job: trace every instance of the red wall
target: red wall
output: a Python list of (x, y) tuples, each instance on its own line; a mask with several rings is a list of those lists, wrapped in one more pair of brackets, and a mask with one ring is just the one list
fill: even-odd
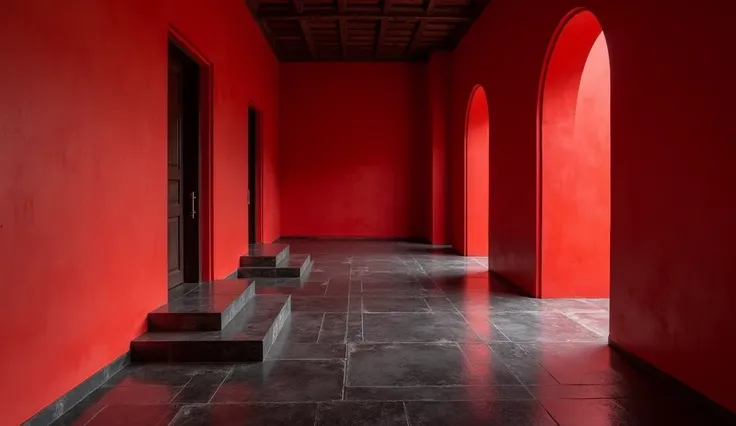
[(351, 237), (397, 238), (402, 237), (426, 237), (430, 226), (431, 183), (430, 136), (426, 127), (427, 107), (426, 94), (427, 88), (426, 65), (405, 63), (283, 63), (281, 67), (281, 163), (281, 231), (284, 236)]
[(467, 112), (465, 167), (466, 190), (465, 197), (466, 209), (465, 213), (467, 224), (463, 254), (467, 256), (487, 256), (489, 244), (489, 120), (487, 99), (483, 88), (479, 86), (474, 91), (469, 101)]
[(610, 256), (610, 71), (607, 46), (599, 24), (589, 11), (575, 15), (565, 26), (554, 46), (546, 74), (543, 96), (541, 147), (541, 263), (540, 296), (545, 297), (609, 297)]
[(241, 1), (170, 0), (155, 3), (148, 0), (79, 0), (56, 2), (37, 0), (3, 1), (0, 47), (5, 65), (0, 72), (0, 233), (0, 270), (5, 271), (1, 285), (5, 344), (0, 354), (0, 400), (9, 401), (2, 410), (2, 424), (19, 424), (128, 349), (130, 340), (143, 331), (146, 314), (166, 301), (166, 92), (167, 40), (170, 22), (214, 64), (214, 274), (221, 278), (234, 270), (247, 242), (246, 176), (247, 107), (249, 100), (264, 108), (267, 187), (265, 235), (273, 239), (279, 234), (275, 171), (278, 64)]
[[(657, 0), (588, 0), (582, 3), (597, 15), (607, 39), (611, 68), (611, 340), (735, 411), (736, 399), (727, 384), (736, 380), (734, 329), (729, 321), (736, 292), (730, 268), (734, 255), (736, 205), (731, 201), (736, 190), (732, 164), (736, 154), (733, 125), (736, 64), (731, 54), (736, 36), (729, 30), (733, 5), (675, 1), (667, 3), (666, 11)], [(491, 201), (493, 212), (490, 266), (527, 290), (536, 294), (536, 214), (538, 118), (538, 97), (543, 64), (551, 38), (562, 19), (580, 3), (569, 0), (498, 0), (491, 2), (454, 54), (451, 148), (461, 147), (464, 104), (472, 87), (482, 83), (491, 102)]]
[(432, 168), (431, 175), (432, 186), (431, 205), (431, 226), (428, 234), (430, 243), (438, 245), (448, 243), (448, 234), (447, 219), (449, 212), (448, 193), (448, 177), (447, 168), (448, 164), (447, 149), (447, 143), (449, 134), (448, 121), (448, 113), (450, 105), (451, 52), (441, 52), (435, 54), (431, 57), (428, 65), (429, 101), (429, 112), (431, 132), (431, 164)]

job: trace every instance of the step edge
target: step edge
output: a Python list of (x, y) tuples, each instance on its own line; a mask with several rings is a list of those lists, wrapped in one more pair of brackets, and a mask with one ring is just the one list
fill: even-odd
[[(209, 331), (222, 331), (243, 308), (252, 300), (255, 295), (256, 282), (252, 279), (245, 291), (232, 300), (232, 302), (220, 312), (198, 312), (166, 313), (149, 312), (147, 315), (147, 332), (175, 332), (198, 331), (208, 332)], [(173, 327), (165, 325), (157, 324), (161, 319), (167, 317), (177, 317), (184, 318), (180, 321), (185, 324), (190, 317), (194, 323), (205, 319), (213, 323), (202, 326), (182, 327)]]
[[(252, 340), (214, 340), (210, 341), (196, 340), (139, 340), (140, 336), (130, 342), (131, 363), (176, 363), (199, 362), (262, 362), (277, 339), (284, 326), (291, 315), (291, 294), (284, 298), (281, 308), (271, 324), (262, 337)], [(231, 347), (236, 348), (235, 352), (246, 347), (244, 351), (245, 357), (225, 359), (225, 357), (217, 357), (201, 359), (176, 359), (175, 354), (179, 353), (189, 345), (196, 345), (203, 344), (221, 347)], [(149, 347), (158, 345), (162, 348), (159, 350), (160, 356), (150, 356), (151, 351), (143, 351)], [(258, 356), (248, 356), (257, 352)], [(143, 352), (149, 352), (144, 357)], [(220, 350), (214, 353), (222, 353)], [(155, 332), (148, 332), (155, 335)]]
[(291, 304), (292, 296), (288, 295), (280, 311), (269, 328), (261, 341), (264, 343), (263, 350), (263, 359), (265, 359), (272, 346), (277, 340), (286, 322), (291, 316)]

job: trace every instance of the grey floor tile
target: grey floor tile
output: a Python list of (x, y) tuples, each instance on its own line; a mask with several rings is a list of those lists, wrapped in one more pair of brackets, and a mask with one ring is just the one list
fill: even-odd
[(433, 312), (441, 312), (443, 311), (456, 312), (456, 308), (448, 298), (444, 296), (438, 296), (436, 297), (426, 297), (425, 300), (430, 307)]
[(560, 342), (583, 341), (605, 341), (606, 338), (593, 332), (559, 312), (499, 312), (490, 316), (491, 323), (497, 327), (513, 342)]
[(359, 343), (363, 342), (363, 332), (362, 313), (356, 312), (351, 311), (348, 316), (347, 332), (346, 339), (347, 343)]
[(510, 340), (500, 329), (490, 322), (486, 313), (475, 311), (460, 312), (471, 328), (483, 342), (489, 343), (500, 342), (506, 342)]
[(317, 406), (313, 404), (281, 403), (283, 404), (228, 404), (194, 405), (184, 406), (175, 417), (170, 426), (236, 426), (241, 425), (280, 426), (284, 425), (295, 426), (314, 426)]
[(218, 389), (221, 383), (216, 384), (189, 384), (182, 388), (176, 395), (172, 401), (173, 404), (208, 403), (214, 394)]
[(576, 322), (590, 330), (603, 337), (607, 337), (609, 334), (609, 313), (606, 311), (594, 311), (590, 312), (565, 312), (566, 316)]
[(490, 345), (492, 349), (522, 383), (528, 385), (556, 385), (560, 383), (531, 355), (516, 343), (506, 342), (497, 342)]
[(232, 365), (164, 364), (134, 364), (127, 367), (111, 378), (104, 386), (162, 385), (173, 386), (182, 386), (187, 384), (192, 378), (197, 377), (201, 380), (202, 376), (211, 377), (218, 377), (220, 381), (232, 370)]
[(327, 289), (324, 295), (326, 297), (348, 297), (350, 290), (349, 281), (331, 280), (328, 284)]
[(346, 344), (322, 343), (304, 343), (280, 341), (273, 345), (267, 355), (266, 359), (274, 360), (303, 359), (346, 359)]
[(428, 290), (415, 279), (408, 281), (393, 280), (385, 281), (369, 281), (361, 280), (361, 284), (360, 288), (362, 293), (392, 292), (395, 294), (400, 294), (408, 292), (422, 292)]
[(115, 406), (106, 406), (85, 425), (92, 426), (163, 426), (167, 425), (173, 420), (180, 407), (173, 405), (143, 405), (131, 406), (117, 405)]
[(601, 310), (601, 307), (593, 306), (585, 300), (575, 299), (541, 299), (541, 307), (547, 311), (563, 312), (588, 311), (594, 311)]
[(291, 305), (292, 312), (348, 312), (348, 297), (322, 297), (318, 298), (299, 296), (292, 296)]
[(469, 376), (465, 383), (469, 385), (483, 386), (484, 385), (519, 385), (521, 384), (513, 373), (497, 354), (493, 352), (489, 346), (485, 344), (473, 344), (461, 343), (459, 345), (467, 361), (466, 368), (469, 372)]
[(523, 385), (474, 386), (468, 386), (459, 385), (455, 386), (417, 386), (395, 387), (388, 386), (374, 387), (346, 387), (346, 400), (375, 400), (398, 401), (462, 401), (485, 400), (530, 400), (535, 399)]
[(366, 344), (362, 345), (349, 345), (348, 354), (347, 386), (429, 386), (458, 385), (463, 384), (466, 377), (466, 367), (467, 363), (459, 347), (454, 344)]
[(343, 360), (269, 360), (261, 363), (237, 366), (229, 377), (223, 383), (213, 397), (212, 402), (219, 403), (269, 402), (296, 402), (329, 401), (342, 398), (345, 364)]
[(466, 321), (463, 316), (458, 313), (444, 312), (436, 312), (434, 313), (407, 313), (363, 314), (363, 335), (365, 342), (446, 342), (451, 341), (482, 342), (482, 340)]
[(531, 385), (527, 387), (530, 393), (538, 400), (555, 399), (607, 399), (630, 398), (638, 397), (643, 398), (647, 398), (651, 391), (651, 387), (636, 386), (625, 383), (613, 383), (615, 384), (592, 385)]
[(452, 301), (456, 308), (461, 311), (473, 311), (486, 312), (491, 315), (508, 312), (537, 312), (545, 310), (543, 303), (540, 299), (536, 299), (518, 296), (495, 296), (487, 294), (481, 295), (463, 293), (458, 294), (448, 294), (448, 298)]
[(579, 299), (581, 300), (591, 304), (597, 307), (601, 308), (605, 310), (609, 310), (610, 308), (610, 299), (606, 298), (596, 298), (594, 299)]
[(277, 341), (283, 341), (307, 343), (316, 343), (323, 323), (324, 313), (314, 312), (292, 312), (284, 325), (277, 338)]
[(541, 401), (544, 407), (561, 426), (615, 425), (628, 426), (643, 426), (656, 425), (679, 426), (723, 426), (730, 424), (717, 418), (692, 402), (650, 398), (637, 399), (549, 399)]
[(110, 387), (106, 386), (100, 387), (86, 398), (97, 400), (100, 404), (107, 405), (138, 405), (161, 404), (167, 404), (171, 402), (184, 386), (157, 385), (153, 384), (149, 385), (117, 386)]
[(362, 308), (364, 313), (396, 313), (407, 312), (411, 313), (418, 312), (430, 312), (431, 310), (430, 306), (426, 303), (424, 298), (418, 297), (410, 298), (368, 297), (364, 296), (362, 299)]
[(538, 401), (454, 401), (452, 402), (407, 402), (406, 405), (409, 419), (411, 426), (473, 426), (477, 425), (492, 426), (558, 426)]
[(347, 313), (339, 313), (329, 312), (324, 314), (321, 330), (320, 330), (317, 341), (319, 343), (345, 343), (346, 339), (347, 323)]
[[(291, 294), (293, 311), (263, 363), (228, 365), (129, 365), (58, 420), (54, 425), (238, 425), (242, 424), (273, 425), (476, 425), (553, 426), (556, 420), (561, 426), (636, 425), (723, 425), (696, 404), (689, 390), (642, 374), (607, 346), (609, 299), (535, 299), (521, 296), (514, 286), (496, 279), (487, 272), (487, 258), (461, 258), (446, 248), (399, 242), (289, 240), (292, 253), (311, 253), (315, 262), (309, 279), (260, 280), (256, 289), (261, 294)], [(182, 286), (178, 294), (195, 287)]]
[(529, 343), (520, 345), (523, 349), (537, 360), (559, 383), (576, 385), (585, 384), (610, 384), (624, 382), (631, 379), (643, 377), (640, 372), (614, 351), (605, 343), (589, 343)]
[(483, 352), (480, 347), (466, 346), (464, 350), (456, 344), (376, 344), (348, 345), (348, 362), (347, 385), (358, 387), (393, 386), (445, 386), (468, 385), (517, 385), (521, 384), (501, 361), (493, 360), (493, 353), (489, 350)]
[(408, 426), (404, 406), (402, 402), (393, 402), (339, 401), (341, 402), (319, 403), (316, 426)]

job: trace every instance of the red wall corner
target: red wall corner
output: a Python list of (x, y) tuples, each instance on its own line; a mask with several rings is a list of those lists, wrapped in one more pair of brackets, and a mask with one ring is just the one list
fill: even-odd
[(449, 135), (448, 125), (450, 105), (450, 83), (452, 54), (448, 52), (439, 52), (432, 55), (428, 64), (429, 84), (428, 88), (429, 94), (429, 115), (431, 122), (431, 185), (432, 189), (431, 200), (431, 226), (428, 232), (428, 240), (433, 244), (440, 245), (448, 243), (448, 210), (447, 206), (448, 176), (447, 142)]

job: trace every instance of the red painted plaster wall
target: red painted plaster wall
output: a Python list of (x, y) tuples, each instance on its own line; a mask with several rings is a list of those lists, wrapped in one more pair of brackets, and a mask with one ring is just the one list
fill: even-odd
[(578, 152), (583, 156), (580, 163), (585, 165), (579, 182), (587, 181), (590, 183), (581, 189), (585, 203), (583, 207), (587, 212), (577, 224), (582, 229), (576, 234), (584, 236), (577, 250), (587, 263), (583, 274), (576, 274), (577, 281), (576, 286), (564, 294), (579, 297), (610, 297), (610, 70), (608, 58), (608, 51), (604, 35), (600, 35), (591, 49), (582, 77), (578, 97), (576, 116), (575, 139), (578, 146), (588, 147), (589, 151), (582, 150)]
[(462, 70), (454, 69), (455, 55), (453, 55), (453, 67), (450, 86), (451, 90), (448, 112), (449, 119), (448, 128), (448, 150), (447, 154), (448, 160), (448, 222), (449, 243), (457, 253), (461, 254), (465, 251), (466, 215), (466, 189), (465, 166), (466, 159), (465, 150), (465, 144), (467, 117), (467, 103), (475, 87), (474, 84), (467, 88), (464, 94), (459, 93), (458, 88)]
[(575, 15), (565, 26), (555, 44), (545, 77), (543, 97), (541, 145), (541, 267), (540, 296), (545, 297), (609, 297), (610, 257), (610, 71), (607, 45), (599, 24), (590, 11)]
[[(733, 125), (736, 64), (731, 54), (736, 36), (728, 30), (734, 6), (726, 3), (670, 1), (665, 9), (657, 0), (588, 0), (583, 3), (598, 17), (607, 39), (611, 65), (611, 340), (735, 411), (736, 400), (728, 385), (736, 379), (734, 331), (729, 320), (736, 294), (731, 271), (736, 236), (733, 164), (736, 153)], [(554, 31), (568, 13), (582, 3), (570, 0), (499, 0), (492, 2), (454, 53), (453, 111), (462, 110), (471, 87), (480, 83), (486, 88), (494, 124), (491, 128), (491, 202), (494, 206), (490, 266), (535, 295), (536, 291), (536, 165), (538, 92), (545, 55)], [(463, 114), (453, 113), (451, 147), (461, 146)]]
[(247, 242), (246, 176), (247, 107), (249, 100), (264, 108), (267, 187), (265, 235), (274, 239), (278, 234), (278, 203), (274, 188), (278, 64), (241, 1), (172, 0), (157, 2), (145, 0), (78, 0), (59, 2), (36, 0), (12, 0), (3, 2), (0, 24), (3, 32), (0, 45), (4, 65), (0, 71), (0, 265), (4, 275), (1, 285), (5, 344), (0, 354), (0, 400), (4, 402), (0, 424), (19, 424), (128, 349), (130, 340), (143, 331), (146, 314), (166, 301), (166, 79), (168, 30), (171, 23), (214, 64), (214, 274), (221, 278), (234, 270)]
[(489, 244), (489, 125), (488, 106), (485, 91), (479, 86), (473, 92), (469, 101), (467, 113), (466, 144), (465, 160), (466, 186), (465, 200), (466, 206), (466, 229), (464, 255), (469, 256), (487, 256)]
[(429, 98), (430, 107), (431, 145), (432, 152), (431, 163), (432, 167), (431, 176), (432, 184), (431, 207), (431, 227), (429, 231), (429, 241), (433, 244), (447, 244), (448, 240), (447, 218), (449, 213), (448, 203), (447, 142), (449, 133), (448, 122), (448, 114), (450, 107), (451, 52), (437, 52), (431, 56), (428, 66)]
[(430, 222), (431, 172), (431, 146), (428, 133), (426, 100), (427, 84), (425, 64), (392, 63), (283, 63), (281, 67), (281, 161), (280, 166), (282, 215), (281, 226), (282, 234), (288, 236), (401, 238), (405, 237), (426, 237)]

